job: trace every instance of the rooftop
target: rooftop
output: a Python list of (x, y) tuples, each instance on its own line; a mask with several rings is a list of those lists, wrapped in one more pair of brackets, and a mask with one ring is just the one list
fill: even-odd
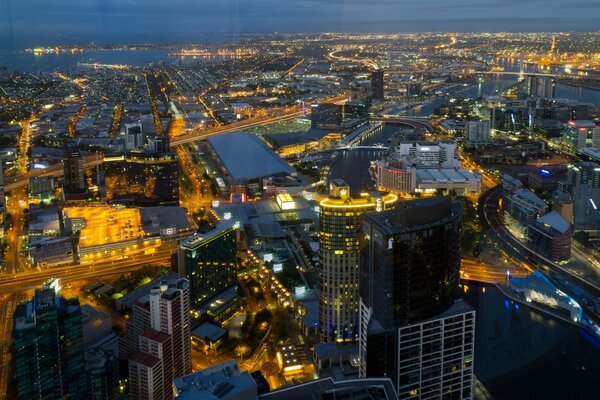
[(234, 132), (225, 134), (213, 136), (207, 139), (234, 182), (239, 184), (247, 180), (252, 180), (257, 178), (280, 174), (291, 174), (295, 172), (287, 163), (272, 151), (255, 135), (244, 132)]
[(179, 232), (193, 229), (186, 209), (179, 207), (159, 206), (157, 207), (146, 207), (140, 209), (141, 222), (144, 230), (146, 233), (155, 234), (159, 234), (162, 229), (174, 228)]
[(353, 399), (371, 399), (394, 400), (398, 398), (395, 392), (393, 382), (388, 378), (371, 378), (351, 379), (339, 381), (335, 381), (331, 378), (324, 378), (286, 387), (260, 395), (258, 400), (266, 400), (317, 399), (341, 398), (350, 400)]
[(208, 339), (212, 342), (215, 342), (227, 334), (227, 330), (223, 328), (216, 324), (209, 321), (205, 321), (199, 325), (191, 331), (193, 337), (197, 337), (201, 339)]
[(571, 226), (569, 222), (562, 217), (557, 211), (552, 211), (540, 217), (537, 221), (539, 223), (550, 227), (561, 233), (569, 232)]
[(189, 375), (177, 378), (173, 382), (175, 394), (174, 398), (180, 400), (194, 400), (198, 399), (211, 400), (232, 400), (236, 399), (245, 400), (252, 400), (256, 399), (257, 393), (257, 384), (248, 372), (242, 372), (234, 360), (229, 360)]
[(80, 233), (79, 242), (80, 247), (89, 247), (136, 239), (144, 236), (139, 209), (108, 206), (88, 206), (86, 207), (64, 207), (63, 212), (65, 218), (74, 219), (84, 219), (84, 225), (81, 229)]
[(236, 229), (236, 221), (233, 219), (227, 219), (229, 220), (224, 220), (216, 225), (213, 229), (211, 229), (204, 233), (197, 233), (187, 238), (181, 242), (181, 246), (188, 249), (194, 249), (198, 247), (202, 244), (221, 235), (226, 232), (232, 229)]

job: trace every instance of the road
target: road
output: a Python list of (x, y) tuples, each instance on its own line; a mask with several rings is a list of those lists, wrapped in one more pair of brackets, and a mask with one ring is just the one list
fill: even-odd
[(564, 267), (549, 260), (533, 251), (524, 243), (512, 235), (512, 234), (504, 225), (500, 214), (501, 212), (500, 202), (502, 193), (502, 185), (497, 185), (482, 195), (479, 202), (478, 211), (480, 217), (486, 221), (490, 228), (489, 232), (503, 247), (504, 251), (518, 263), (533, 263), (539, 266), (545, 272), (553, 272), (569, 278), (571, 281), (587, 290), (595, 296), (600, 296), (600, 287), (577, 275)]
[(0, 277), (0, 294), (11, 293), (15, 293), (39, 287), (45, 282), (52, 278), (60, 278), (64, 282), (68, 282), (86, 279), (104, 278), (106, 275), (126, 273), (139, 269), (143, 265), (162, 265), (169, 266), (173, 250), (165, 249), (150, 255), (146, 255), (117, 261), (103, 262), (98, 262), (93, 265), (76, 265), (46, 269), (40, 271), (34, 270), (20, 273), (13, 275), (7, 275)]
[[(255, 118), (246, 120), (204, 131), (205, 130), (195, 129), (185, 134), (172, 138), (171, 145), (176, 146), (189, 143), (217, 135), (234, 132), (255, 127), (291, 120), (299, 117), (303, 115), (303, 111), (295, 106), (275, 110), (272, 115), (262, 116)], [(58, 164), (39, 170), (34, 170), (12, 177), (5, 179), (5, 191), (8, 192), (18, 188), (27, 186), (30, 178), (35, 177), (61, 176), (63, 173), (63, 168), (62, 164)], [(89, 168), (103, 163), (103, 157), (100, 153), (84, 157), (84, 167)], [(338, 103), (345, 100), (345, 94), (322, 100), (323, 103)]]

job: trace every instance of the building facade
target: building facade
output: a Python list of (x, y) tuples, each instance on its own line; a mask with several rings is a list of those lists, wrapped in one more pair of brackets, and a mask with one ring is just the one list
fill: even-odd
[(472, 147), (476, 147), (483, 146), (490, 143), (491, 139), (491, 124), (489, 120), (484, 120), (480, 121), (469, 121), (465, 122), (465, 141), (468, 146)]
[(331, 180), (329, 184), (329, 197), (320, 202), (320, 229), (319, 233), (320, 285), (319, 307), (320, 325), (324, 341), (354, 341), (358, 336), (359, 295), (358, 291), (359, 275), (359, 256), (360, 216), (364, 213), (370, 211), (382, 211), (392, 206), (398, 198), (394, 195), (376, 194), (365, 194), (358, 198), (351, 198), (350, 189), (343, 180)]
[(45, 286), (41, 289), (36, 289), (33, 299), (26, 303), (18, 305), (13, 316), (13, 341), (17, 391), (20, 399), (45, 399), (68, 398), (76, 399), (85, 398), (88, 394), (85, 370), (85, 358), (80, 306), (77, 299), (68, 300), (58, 295), (53, 287)]
[(572, 189), (574, 230), (597, 230), (599, 226), (599, 217), (598, 208), (600, 204), (600, 165), (592, 162), (581, 162), (569, 169), (568, 174), (568, 182)]
[(212, 230), (202, 234), (197, 234), (183, 241), (179, 247), (178, 254), (178, 271), (179, 275), (189, 280), (191, 301), (194, 308), (198, 307), (207, 300), (221, 293), (230, 287), (236, 284), (236, 270), (237, 260), (236, 256), (237, 240), (237, 228), (233, 220), (222, 222)]
[(176, 377), (191, 373), (190, 297), (189, 282), (185, 279), (174, 279), (169, 281), (165, 281), (152, 288), (150, 294), (135, 302), (139, 310), (134, 309), (133, 318), (128, 321), (125, 334), (126, 343), (122, 343), (121, 348), (128, 349), (136, 348), (128, 358), (129, 370), (130, 395), (132, 399), (147, 400), (163, 400), (172, 398), (172, 389), (171, 382)]
[(371, 81), (372, 99), (383, 100), (385, 95), (384, 74), (384, 70), (378, 69), (371, 72)]
[(460, 241), (462, 206), (458, 201), (451, 201), (449, 197), (440, 196), (398, 203), (394, 209), (380, 213), (365, 213), (362, 219), (360, 286), (361, 305), (359, 350), (360, 354), (360, 377), (386, 376), (391, 378), (400, 398), (440, 399), (445, 398), (472, 399), (473, 354), (475, 312), (464, 303), (455, 301), (458, 293), (460, 258)]
[(538, 254), (554, 262), (561, 262), (569, 260), (571, 253), (571, 224), (566, 220), (556, 211), (551, 211), (530, 224), (527, 230), (527, 240), (529, 248)]
[(176, 153), (159, 153), (137, 150), (118, 155), (105, 157), (103, 166), (104, 176), (104, 185), (107, 202), (138, 206), (156, 206), (160, 205), (173, 206), (179, 206), (179, 187), (178, 183), (179, 167)]

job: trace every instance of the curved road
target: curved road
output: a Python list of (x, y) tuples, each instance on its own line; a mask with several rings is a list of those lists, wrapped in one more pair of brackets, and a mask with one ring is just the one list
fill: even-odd
[(502, 196), (502, 185), (497, 185), (489, 190), (480, 197), (478, 208), (478, 212), (481, 218), (485, 219), (490, 229), (490, 234), (498, 240), (498, 242), (504, 244), (503, 249), (514, 259), (524, 263), (532, 263), (538, 266), (545, 272), (551, 272), (566, 276), (577, 284), (581, 286), (596, 296), (600, 296), (600, 287), (588, 281), (559, 265), (536, 253), (525, 244), (513, 236), (504, 225), (500, 215), (501, 209), (500, 204), (500, 200)]

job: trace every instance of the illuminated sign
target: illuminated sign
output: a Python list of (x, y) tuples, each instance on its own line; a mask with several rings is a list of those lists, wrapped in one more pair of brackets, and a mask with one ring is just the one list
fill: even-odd
[(269, 262), (273, 261), (273, 254), (271, 253), (267, 253), (263, 255), (263, 261), (265, 262)]
[(549, 170), (545, 169), (542, 168), (540, 171), (541, 174), (547, 176), (551, 174), (551, 172)]
[(274, 273), (278, 273), (283, 271), (283, 264), (281, 263), (277, 263), (273, 265), (273, 271)]

